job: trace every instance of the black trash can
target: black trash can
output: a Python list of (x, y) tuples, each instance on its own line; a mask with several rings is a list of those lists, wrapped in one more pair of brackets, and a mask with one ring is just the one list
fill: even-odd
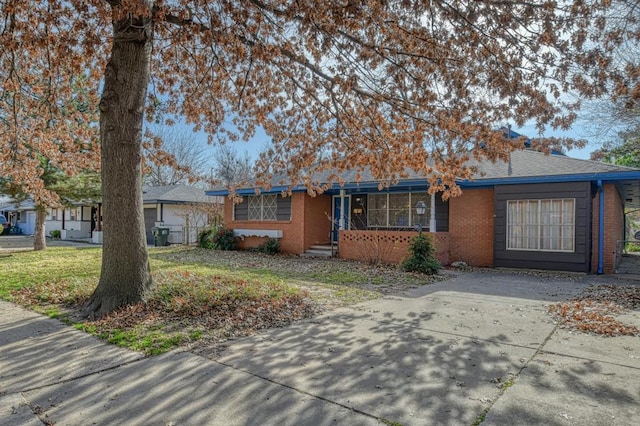
[(170, 229), (163, 227), (153, 227), (151, 230), (154, 237), (154, 246), (158, 247), (161, 246), (165, 246), (169, 245), (168, 240)]

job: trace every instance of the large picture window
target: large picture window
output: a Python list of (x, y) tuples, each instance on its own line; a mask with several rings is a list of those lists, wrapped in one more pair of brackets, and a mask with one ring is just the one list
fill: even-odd
[(248, 196), (248, 220), (259, 220), (263, 221), (272, 220), (277, 220), (277, 194), (264, 194), (266, 195), (252, 196)]
[(368, 227), (377, 228), (410, 228), (417, 224), (420, 218), (415, 213), (414, 205), (419, 201), (423, 201), (427, 206), (427, 210), (422, 219), (422, 225), (428, 228), (430, 214), (429, 210), (430, 200), (430, 196), (425, 193), (385, 193), (383, 194), (369, 194), (367, 202), (367, 213)]
[(575, 252), (575, 199), (547, 199), (545, 200), (513, 200), (507, 201), (507, 250), (515, 250)]
[(262, 194), (258, 195), (244, 196), (240, 203), (234, 205), (234, 211), (233, 216), (235, 220), (264, 221), (287, 221), (291, 220), (291, 197), (285, 198), (277, 194)]

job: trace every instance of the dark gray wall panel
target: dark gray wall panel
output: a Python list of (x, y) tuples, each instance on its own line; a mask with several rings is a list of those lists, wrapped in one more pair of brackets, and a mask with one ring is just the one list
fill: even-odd
[[(494, 265), (498, 267), (514, 267), (553, 270), (562, 270), (578, 272), (590, 272), (592, 236), (591, 238), (592, 199), (590, 182), (567, 182), (565, 183), (512, 185), (504, 185), (496, 186), (494, 192)], [(576, 201), (575, 248), (574, 253), (558, 252), (545, 252), (518, 250), (506, 250), (506, 205), (508, 200), (560, 199), (561, 198), (572, 198)]]

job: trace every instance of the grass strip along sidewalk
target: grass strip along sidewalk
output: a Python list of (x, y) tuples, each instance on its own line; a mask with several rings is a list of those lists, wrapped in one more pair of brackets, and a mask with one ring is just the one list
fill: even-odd
[[(100, 248), (65, 248), (53, 247), (44, 251), (15, 253), (0, 260), (0, 297), (63, 321), (111, 343), (155, 355), (179, 346), (208, 345), (221, 343), (228, 339), (252, 334), (259, 330), (286, 325), (297, 320), (310, 317), (326, 309), (379, 297), (388, 288), (379, 272), (362, 264), (334, 261), (312, 261), (282, 256), (271, 256), (239, 252), (225, 252), (188, 248), (150, 249), (150, 258), (155, 284), (145, 302), (123, 308), (95, 321), (80, 317), (80, 310), (98, 283), (102, 254)], [(428, 278), (398, 273), (402, 285), (411, 287), (425, 283)]]

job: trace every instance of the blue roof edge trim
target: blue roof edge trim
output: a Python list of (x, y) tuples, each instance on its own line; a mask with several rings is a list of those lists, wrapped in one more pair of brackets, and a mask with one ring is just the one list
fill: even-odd
[[(497, 185), (564, 182), (593, 181), (601, 180), (604, 182), (609, 182), (633, 179), (640, 179), (640, 171), (633, 171), (607, 172), (582, 174), (558, 175), (535, 176), (507, 178), (499, 178), (468, 180), (457, 180), (458, 185), (462, 187), (489, 187)], [(354, 183), (346, 183), (341, 186), (335, 182), (326, 192), (333, 192), (341, 189), (348, 190), (355, 190), (378, 189), (379, 182), (364, 182)], [(425, 179), (400, 180), (396, 185), (390, 185), (394, 189), (410, 187), (425, 186), (429, 186)], [(289, 190), (289, 186), (277, 186), (267, 190), (261, 190), (261, 193), (268, 194), (278, 193)], [(206, 195), (213, 196), (224, 196), (229, 195), (229, 190), (215, 190), (205, 191)], [(256, 191), (252, 188), (246, 188), (235, 191), (239, 195), (254, 195)], [(302, 186), (297, 186), (292, 188), (292, 192), (306, 192), (306, 187)]]
[[(260, 194), (268, 194), (279, 193), (290, 190), (288, 186), (275, 186), (268, 190), (260, 189)], [(230, 191), (226, 189), (222, 189), (218, 190), (208, 190), (204, 192), (208, 196), (228, 196), (230, 193)], [(241, 195), (255, 195), (255, 188), (244, 188), (236, 190), (236, 194)], [(292, 192), (306, 192), (306, 187), (302, 186), (298, 186), (291, 188)]]
[(640, 179), (640, 171), (624, 171), (622, 172), (607, 172), (582, 174), (560, 175), (535, 176), (507, 178), (500, 178), (469, 180), (459, 180), (458, 183), (461, 187), (472, 187), (501, 185), (514, 184), (541, 183), (566, 182), (591, 181), (601, 180), (605, 182), (610, 182), (628, 180)]

